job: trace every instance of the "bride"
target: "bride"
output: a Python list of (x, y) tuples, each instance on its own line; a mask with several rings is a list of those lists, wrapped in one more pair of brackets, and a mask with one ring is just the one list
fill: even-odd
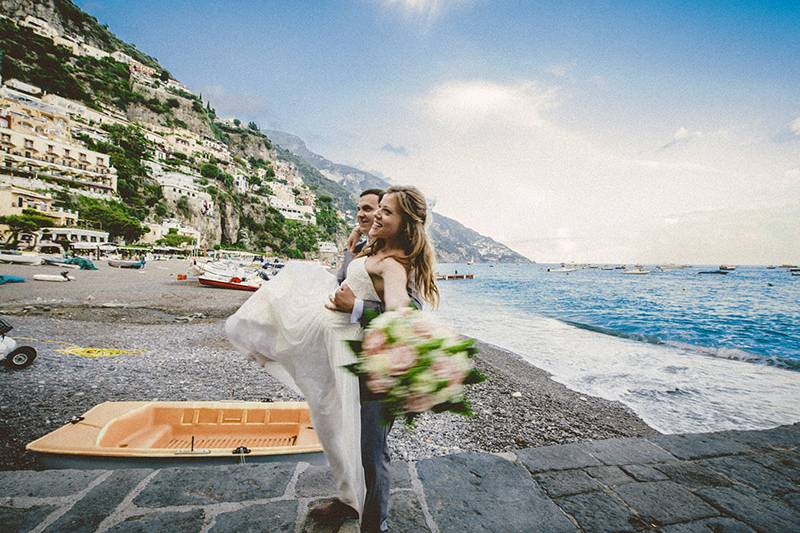
[[(265, 368), (274, 376), (303, 395), (310, 408), (312, 421), (336, 480), (338, 498), (357, 513), (362, 514), (365, 496), (365, 486), (360, 447), (361, 440), (359, 380), (341, 367), (356, 360), (345, 341), (360, 339), (363, 333), (360, 325), (351, 323), (349, 314), (335, 311), (330, 306), (330, 297), (339, 287), (335, 277), (317, 263), (294, 262), (288, 264), (277, 277), (262, 286), (226, 323), (226, 334), (235, 346)], [(345, 281), (358, 299), (383, 302), (386, 311), (409, 305), (408, 287), (414, 286), (424, 300), (435, 305), (439, 301), (434, 272), (434, 251), (425, 231), (427, 208), (424, 196), (415, 187), (390, 187), (382, 198), (369, 234), (369, 243), (358, 258), (350, 263)]]

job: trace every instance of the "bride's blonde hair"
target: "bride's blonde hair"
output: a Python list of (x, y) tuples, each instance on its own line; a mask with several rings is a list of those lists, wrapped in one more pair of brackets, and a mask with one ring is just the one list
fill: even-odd
[[(428, 210), (425, 197), (417, 188), (410, 186), (395, 186), (388, 188), (383, 195), (395, 194), (402, 213), (403, 221), (398, 238), (406, 255), (395, 258), (413, 272), (415, 287), (421, 297), (436, 308), (439, 301), (439, 290), (435, 280), (435, 253), (434, 248), (426, 232), (426, 228), (428, 220)], [(372, 255), (384, 247), (385, 243), (381, 238), (364, 248), (363, 255)]]

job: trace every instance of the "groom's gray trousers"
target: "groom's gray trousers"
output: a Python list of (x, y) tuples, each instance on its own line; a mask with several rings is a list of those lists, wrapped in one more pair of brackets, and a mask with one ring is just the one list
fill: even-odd
[(361, 451), (367, 491), (361, 525), (361, 532), (374, 533), (386, 530), (385, 524), (388, 514), (391, 480), (390, 473), (390, 456), (387, 444), (387, 438), (393, 422), (393, 418), (385, 421), (381, 401), (362, 399), (361, 404)]

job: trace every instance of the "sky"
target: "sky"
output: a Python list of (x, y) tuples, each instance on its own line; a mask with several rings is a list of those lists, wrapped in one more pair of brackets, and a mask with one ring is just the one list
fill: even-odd
[(800, 24), (800, 2), (690, 1), (541, 2), (530, 0), (366, 0), (316, 1), (82, 0), (75, 2), (125, 40), (153, 56), (178, 79), (210, 101), (219, 114), (300, 135), (312, 150), (332, 160), (373, 172), (399, 184), (415, 184), (445, 214), (539, 262), (680, 263), (776, 264), (800, 261)]

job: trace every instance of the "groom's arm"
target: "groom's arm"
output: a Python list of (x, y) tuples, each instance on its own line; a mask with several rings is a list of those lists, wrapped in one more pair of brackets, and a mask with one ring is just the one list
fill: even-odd
[[(356, 299), (351, 317), (351, 323), (359, 322), (365, 329), (370, 320), (376, 316), (385, 312), (385, 307), (383, 303), (379, 301), (367, 300), (363, 301)], [(423, 306), (421, 301), (415, 290), (409, 288), (410, 303), (418, 310), (422, 310)], [(356, 309), (360, 302), (362, 309), (360, 314), (356, 316)]]

